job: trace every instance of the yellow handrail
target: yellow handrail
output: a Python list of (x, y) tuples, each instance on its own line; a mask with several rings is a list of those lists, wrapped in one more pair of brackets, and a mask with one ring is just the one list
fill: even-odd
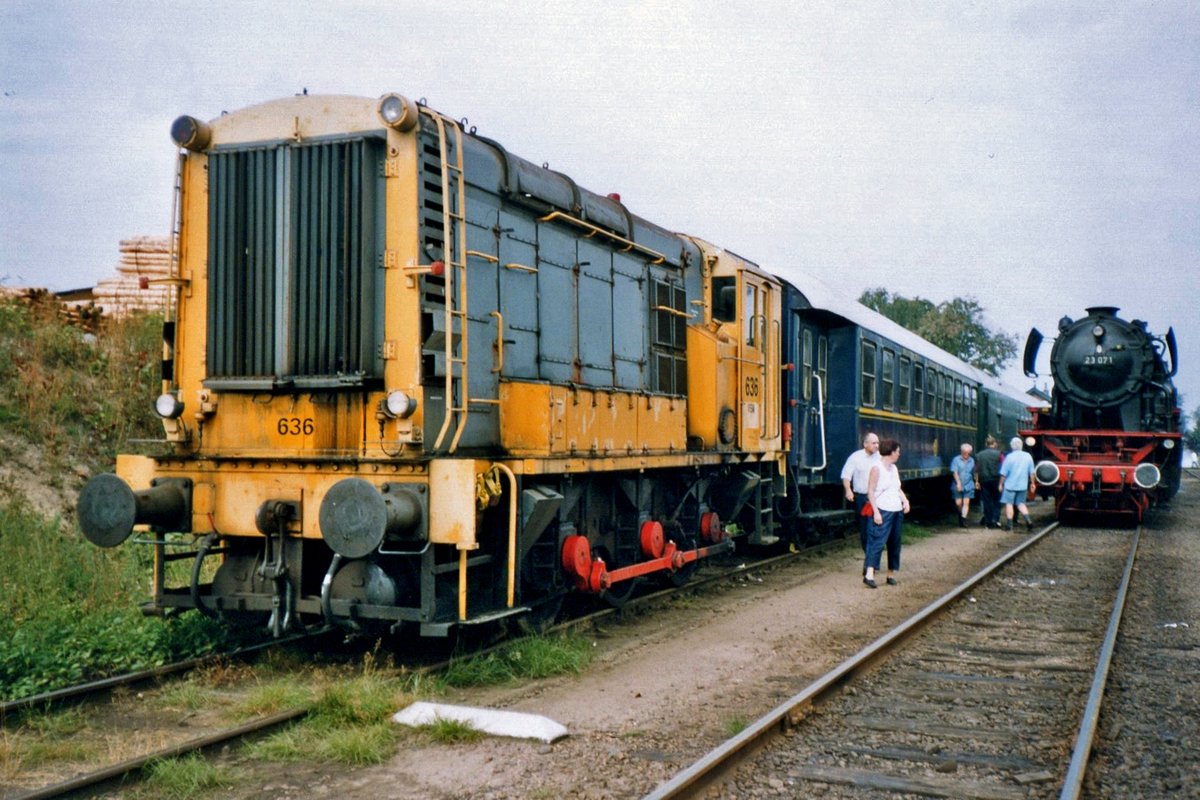
[(636, 250), (655, 259), (653, 263), (663, 263), (666, 259), (665, 255), (592, 224), (561, 211), (555, 211), (547, 215), (539, 218), (539, 222), (546, 222), (560, 219), (590, 231), (589, 237), (598, 234), (605, 236), (624, 246), (624, 251)]
[(508, 567), (507, 584), (507, 607), (514, 608), (515, 598), (516, 553), (517, 529), (517, 509), (518, 497), (516, 476), (510, 468), (502, 463), (493, 465), (507, 476), (510, 490), (509, 509)]

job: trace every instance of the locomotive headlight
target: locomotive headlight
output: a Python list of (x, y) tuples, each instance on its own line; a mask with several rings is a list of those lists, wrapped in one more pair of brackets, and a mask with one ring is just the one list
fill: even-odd
[(1175, 441), (1172, 439), (1167, 439), (1162, 442), (1163, 449), (1171, 450), (1175, 448)]
[(416, 125), (418, 110), (412, 102), (399, 94), (390, 93), (383, 96), (380, 100), (377, 107), (378, 114), (386, 125), (401, 132), (409, 131)]
[(381, 409), (385, 415), (391, 418), (406, 418), (412, 415), (417, 407), (417, 401), (404, 392), (397, 390), (389, 393), (381, 403)]
[(1093, 336), (1098, 339), (1103, 337), (1105, 333), (1105, 328), (1101, 325), (1097, 323), (1092, 330)]
[(1161, 479), (1161, 474), (1157, 466), (1151, 463), (1142, 463), (1135, 468), (1134, 475), (1134, 483), (1138, 486), (1145, 489), (1149, 489), (1157, 486)]
[(1024, 441), (1026, 446), (1033, 447), (1036, 443), (1036, 439), (1032, 436), (1027, 436)]
[(178, 146), (196, 152), (203, 151), (211, 141), (211, 129), (207, 124), (190, 116), (179, 116), (171, 125), (171, 137)]
[(165, 419), (176, 419), (181, 415), (184, 409), (184, 405), (174, 394), (168, 393), (164, 393), (157, 398), (155, 402), (155, 409), (159, 416)]

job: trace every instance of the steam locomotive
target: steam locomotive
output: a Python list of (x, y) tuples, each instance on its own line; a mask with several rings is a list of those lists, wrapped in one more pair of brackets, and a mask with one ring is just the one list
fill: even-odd
[(163, 392), (156, 402), (166, 437), (147, 454), (119, 456), (115, 474), (95, 476), (79, 496), (79, 521), (86, 538), (108, 548), (133, 538), (154, 551), (151, 611), (193, 609), (225, 619), (263, 621), (277, 634), (318, 620), (351, 628), (404, 628), (429, 637), (500, 620), (543, 623), (573, 591), (621, 604), (641, 579), (685, 582), (700, 560), (732, 549), (735, 541), (763, 546), (820, 535), (852, 514), (841, 501), (839, 467), (869, 429), (903, 441), (901, 471), (915, 491), (922, 480), (945, 496), (945, 463), (961, 442), (1014, 433), (1029, 417), (1021, 395), (812, 278), (783, 278), (699, 238), (670, 232), (630, 212), (617, 195), (590, 192), (563, 174), (525, 160), (422, 103), (391, 93), (379, 98), (297, 96), (223, 114), (208, 123), (186, 115), (172, 125), (178, 160), (171, 302), (164, 322)]
[[(1182, 452), (1178, 396), (1171, 380), (1179, 365), (1174, 330), (1169, 328), (1164, 338), (1152, 335), (1142, 320), (1126, 321), (1117, 316), (1117, 307), (1088, 307), (1086, 316), (1076, 321), (1063, 316), (1049, 360), (1053, 386), (1050, 409), (1034, 413), (1033, 425), (1023, 432), (1036, 463), (1035, 477), (1042, 493), (1054, 497), (1058, 517), (1139, 523), (1152, 504), (1168, 502), (1180, 486)], [(1035, 327), (1028, 337), (1024, 354), (1025, 375), (1035, 377), (1035, 361), (1043, 336)]]

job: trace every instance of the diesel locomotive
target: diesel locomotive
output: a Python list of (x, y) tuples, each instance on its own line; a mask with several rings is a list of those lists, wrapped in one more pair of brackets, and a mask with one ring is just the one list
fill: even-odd
[[(700, 559), (731, 550), (735, 541), (761, 546), (816, 535), (850, 514), (841, 504), (837, 473), (868, 428), (903, 441), (905, 479), (945, 482), (945, 463), (961, 442), (1014, 433), (1029, 415), (1019, 394), (812, 278), (785, 278), (694, 236), (675, 234), (631, 213), (617, 194), (594, 194), (564, 174), (536, 165), (422, 103), (389, 93), (380, 98), (297, 96), (223, 114), (210, 122), (182, 116), (170, 128), (178, 151), (170, 301), (163, 328), (162, 441), (148, 454), (119, 456), (115, 473), (93, 477), (79, 496), (79, 522), (87, 539), (106, 548), (133, 539), (153, 549), (152, 611), (191, 609), (232, 621), (261, 620), (276, 634), (320, 620), (353, 629), (407, 628), (428, 637), (499, 620), (544, 622), (573, 591), (621, 604), (641, 578), (685, 582)], [(180, 559), (191, 565), (186, 580), (168, 566)]]
[[(1023, 432), (1036, 463), (1035, 478), (1043, 493), (1054, 496), (1058, 517), (1139, 522), (1152, 504), (1168, 502), (1180, 486), (1182, 449), (1178, 396), (1171, 380), (1179, 364), (1173, 328), (1163, 338), (1151, 334), (1145, 321), (1120, 319), (1116, 307), (1091, 307), (1082, 319), (1061, 318), (1049, 361), (1053, 385), (1050, 409), (1035, 413), (1032, 426)], [(1034, 378), (1037, 353), (1044, 336), (1035, 327), (1027, 339), (1023, 362), (1026, 375)]]

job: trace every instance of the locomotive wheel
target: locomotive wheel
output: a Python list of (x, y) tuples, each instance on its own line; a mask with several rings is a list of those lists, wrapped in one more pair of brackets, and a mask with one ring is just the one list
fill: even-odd
[[(662, 574), (662, 581), (667, 585), (677, 588), (681, 587), (688, 583), (695, 574), (698, 568), (698, 561), (692, 561), (673, 572), (666, 572)], [(680, 551), (694, 550), (698, 545), (697, 538), (691, 534), (686, 534), (681, 531), (677, 531), (671, 535)]]
[(531, 610), (517, 619), (516, 624), (518, 631), (525, 635), (537, 635), (545, 633), (554, 623), (563, 605), (566, 595), (563, 591), (559, 593), (539, 600), (531, 604)]
[(615, 608), (622, 608), (633, 596), (639, 580), (638, 577), (630, 580), (620, 582), (615, 584), (608, 589), (600, 593), (600, 597), (611, 606)]

